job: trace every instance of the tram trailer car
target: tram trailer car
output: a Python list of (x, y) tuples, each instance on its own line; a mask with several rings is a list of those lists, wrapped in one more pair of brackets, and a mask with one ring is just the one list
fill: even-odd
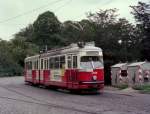
[(31, 83), (37, 85), (42, 85), (52, 87), (61, 88), (70, 90), (74, 91), (76, 90), (80, 91), (85, 90), (91, 91), (89, 90), (96, 91), (103, 90), (104, 86), (104, 73), (103, 58), (102, 49), (98, 47), (95, 47), (95, 44), (90, 42), (91, 43), (79, 44), (72, 44), (69, 46), (62, 48), (51, 50), (34, 56), (28, 57), (25, 60), (25, 82)]

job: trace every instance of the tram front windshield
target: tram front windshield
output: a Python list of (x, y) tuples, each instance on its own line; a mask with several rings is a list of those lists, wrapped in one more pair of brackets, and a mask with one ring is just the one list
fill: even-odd
[(83, 69), (94, 69), (103, 67), (103, 64), (102, 57), (98, 56), (83, 56), (82, 58), (81, 56), (80, 67)]

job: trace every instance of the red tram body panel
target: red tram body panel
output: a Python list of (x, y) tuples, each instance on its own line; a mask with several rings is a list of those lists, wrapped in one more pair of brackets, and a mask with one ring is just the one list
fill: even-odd
[(24, 72), (25, 78), (25, 82), (26, 82), (48, 86), (67, 89), (72, 90), (90, 90), (94, 89), (97, 91), (103, 89), (104, 85), (104, 76), (103, 57), (101, 48), (95, 47), (94, 43), (87, 43), (82, 47), (81, 47), (76, 44), (72, 44), (69, 46), (62, 48), (48, 51), (44, 53), (29, 57), (28, 56), (25, 60), (25, 74)]

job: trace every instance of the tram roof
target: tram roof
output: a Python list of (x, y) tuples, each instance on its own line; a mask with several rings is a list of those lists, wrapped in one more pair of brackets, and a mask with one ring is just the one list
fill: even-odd
[(44, 53), (29, 57), (28, 57), (24, 60), (29, 60), (37, 58), (40, 56), (44, 56), (54, 54), (54, 55), (59, 54), (73, 53), (81, 51), (100, 51), (101, 53), (102, 49), (98, 47), (95, 47), (95, 44), (92, 42), (88, 42), (87, 44), (86, 42), (83, 48), (81, 48), (76, 44), (72, 44), (68, 46), (61, 48), (53, 49), (48, 51)]
[(68, 48), (69, 49), (62, 50), (62, 52), (70, 52), (83, 51), (102, 51), (102, 49), (101, 48), (89, 45), (85, 45), (83, 48), (81, 48), (77, 46)]
[(25, 58), (25, 62), (26, 61), (34, 59), (39, 58), (40, 55), (38, 55), (40, 54), (36, 55)]
[(84, 43), (86, 44), (82, 47), (84, 48), (80, 48), (77, 44), (74, 43), (70, 45), (65, 47), (52, 50), (48, 51), (49, 53), (55, 51), (61, 51), (66, 52), (71, 51), (75, 51), (84, 50), (82, 51), (86, 50), (84, 51), (89, 50), (97, 50), (102, 51), (102, 49), (98, 47), (95, 47), (95, 43), (93, 42), (87, 42), (89, 43)]

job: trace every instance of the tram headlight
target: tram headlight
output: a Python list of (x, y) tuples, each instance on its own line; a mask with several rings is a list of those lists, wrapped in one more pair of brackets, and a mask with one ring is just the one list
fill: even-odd
[(97, 80), (97, 76), (95, 75), (92, 77), (95, 82)]

